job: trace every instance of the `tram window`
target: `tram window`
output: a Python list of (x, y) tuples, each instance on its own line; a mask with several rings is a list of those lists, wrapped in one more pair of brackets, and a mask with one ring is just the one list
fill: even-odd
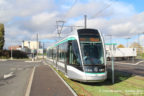
[(55, 47), (53, 50), (53, 59), (57, 60), (56, 59), (57, 53), (57, 49)]
[(63, 54), (64, 62), (66, 62), (67, 58), (66, 60), (67, 56), (67, 42), (65, 42), (63, 46)]
[(60, 61), (60, 46), (57, 46), (56, 53), (57, 51), (56, 57), (57, 55), (57, 61)]
[(70, 41), (69, 44), (69, 48), (68, 46), (69, 49), (69, 53), (68, 51), (69, 55), (68, 57), (69, 59), (69, 64), (73, 65), (78, 66), (81, 64), (80, 59), (79, 51), (78, 46), (76, 41)]
[(60, 62), (66, 62), (66, 58), (67, 50), (67, 44), (65, 43), (61, 44), (60, 43), (59, 48), (58, 57)]
[(58, 61), (61, 61), (61, 46), (59, 44), (57, 51), (58, 49)]
[(53, 49), (49, 49), (48, 52), (48, 57), (52, 59), (53, 57)]

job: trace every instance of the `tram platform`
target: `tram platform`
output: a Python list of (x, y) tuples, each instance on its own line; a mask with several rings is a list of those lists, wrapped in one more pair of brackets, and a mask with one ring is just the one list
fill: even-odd
[(35, 70), (35, 71), (32, 84), (31, 89), (30, 96), (74, 96), (73, 94), (64, 83), (56, 74), (49, 66), (43, 65), (38, 67)]

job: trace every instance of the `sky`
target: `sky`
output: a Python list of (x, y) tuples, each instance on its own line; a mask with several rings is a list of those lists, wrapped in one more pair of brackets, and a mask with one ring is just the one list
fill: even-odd
[[(144, 5), (144, 0), (0, 0), (0, 23), (3, 23), (5, 26), (5, 41), (6, 39), (5, 48), (6, 48), (11, 45), (15, 45), (19, 44), (24, 40), (36, 40), (36, 35), (38, 32), (39, 36), (39, 40), (45, 42), (49, 45), (56, 41), (58, 37), (56, 28), (56, 21), (65, 21), (64, 25), (67, 26), (84, 26), (84, 20), (83, 20), (85, 13), (87, 16), (87, 27), (90, 28), (94, 28), (99, 30), (103, 35), (105, 39), (105, 42), (110, 42), (110, 37), (107, 35), (112, 35), (112, 42), (120, 44), (127, 46), (127, 40), (128, 40), (129, 45), (134, 42), (138, 42), (138, 36), (141, 45), (144, 45), (144, 35), (142, 34), (144, 31), (144, 10), (143, 3)], [(68, 27), (64, 27), (61, 34), (62, 37), (67, 36), (71, 31), (72, 30)], [(82, 28), (84, 27), (78, 27), (74, 29)]]

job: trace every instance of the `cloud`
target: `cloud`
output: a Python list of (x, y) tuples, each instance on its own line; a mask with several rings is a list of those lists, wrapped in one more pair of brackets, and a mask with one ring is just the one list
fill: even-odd
[[(98, 29), (104, 34), (111, 34), (115, 37), (122, 37), (132, 36), (136, 35), (136, 32), (143, 32), (144, 30), (144, 22), (143, 24), (144, 16), (144, 12), (140, 13), (137, 13), (133, 5), (118, 1), (110, 0), (85, 0), (85, 2), (82, 0), (62, 0), (62, 2), (53, 0), (0, 0), (0, 21), (6, 25), (6, 39), (17, 40), (23, 40), (35, 39), (36, 34), (39, 33), (39, 37), (41, 40), (46, 39), (52, 40), (56, 39), (57, 35), (56, 26), (56, 20), (66, 20), (65, 26), (66, 25), (71, 25), (84, 26), (84, 21), (82, 16), (86, 13), (88, 17), (88, 21), (87, 24), (88, 28), (94, 28)], [(65, 36), (70, 33), (70, 28), (64, 28), (62, 35), (63, 36)]]
[(43, 11), (47, 11), (51, 12), (51, 11), (55, 10), (56, 7), (53, 0), (39, 0), (41, 1), (37, 0), (9, 0), (5, 1), (4, 0), (0, 1), (0, 14), (1, 12), (0, 17), (1, 17), (0, 20), (2, 23), (6, 23), (13, 19), (16, 16), (20, 16), (24, 17), (27, 16), (31, 16), (35, 14), (39, 14), (38, 13)]
[(144, 23), (142, 19), (144, 18), (144, 11), (143, 13), (137, 14), (128, 18), (123, 18), (118, 20), (116, 19), (110, 21), (113, 22), (109, 24), (112, 26), (109, 26), (109, 32), (110, 30), (112, 34), (119, 36), (133, 36), (140, 32), (143, 32), (144, 30), (144, 26), (143, 28), (144, 24)]
[(5, 42), (6, 40), (5, 46), (8, 47), (6, 46), (21, 44), (21, 43), (23, 40), (27, 40), (34, 39), (33, 37), (34, 37), (30, 32), (26, 30), (22, 30), (16, 27), (16, 26), (12, 26), (10, 27), (6, 27), (5, 30)]
[[(105, 32), (111, 34), (116, 35), (120, 35), (122, 36), (128, 34), (126, 35), (130, 34), (134, 35), (138, 33), (136, 32), (143, 32), (144, 30), (144, 21), (143, 23), (144, 17), (144, 12), (141, 12), (143, 13), (132, 15), (134, 16), (125, 17), (118, 19), (117, 18), (111, 19), (110, 20), (105, 18), (101, 18), (89, 19), (87, 22), (89, 23), (87, 24), (89, 28), (96, 28), (101, 29), (108, 32)], [(78, 20), (80, 21), (76, 22), (76, 25), (80, 25), (80, 24), (82, 25), (83, 24), (83, 20)]]
[(39, 34), (39, 38), (40, 40), (47, 39), (52, 40), (52, 39), (57, 37), (56, 27), (56, 23), (57, 13), (55, 12), (51, 13), (43, 12), (38, 14), (37, 14), (33, 16), (27, 20), (22, 20), (12, 23), (13, 25), (9, 24), (11, 25), (6, 26), (6, 30), (5, 28), (6, 34), (5, 33), (6, 37), (6, 41), (8, 42), (9, 38), (11, 38), (13, 42), (14, 41), (31, 40), (36, 40), (36, 36), (37, 32)]
[(56, 25), (56, 21), (57, 13), (40, 13), (40, 14), (33, 16), (31, 20), (31, 23), (34, 28), (37, 28), (35, 29), (39, 31), (42, 30), (47, 31), (44, 29), (47, 29), (51, 27), (55, 28), (54, 24), (55, 25)]
[(86, 14), (91, 18), (105, 17), (109, 17), (114, 18), (119, 17), (130, 16), (134, 14), (135, 14), (136, 11), (135, 10), (133, 6), (132, 5), (117, 1), (107, 0), (89, 0), (89, 2), (87, 3), (78, 2), (78, 3), (74, 5), (72, 9), (71, 9), (67, 15), (67, 17), (74, 17), (81, 16)]
[(31, 19), (27, 22), (23, 22), (25, 23), (21, 25), (20, 28), (22, 29), (26, 29), (30, 32), (34, 34), (39, 33), (41, 37), (41, 39), (48, 39), (49, 36), (49, 40), (50, 39), (55, 36), (56, 36), (55, 33), (58, 34), (54, 31), (56, 31), (56, 19), (58, 15), (58, 13), (56, 12), (51, 13), (43, 12), (38, 14), (37, 14), (31, 17)]

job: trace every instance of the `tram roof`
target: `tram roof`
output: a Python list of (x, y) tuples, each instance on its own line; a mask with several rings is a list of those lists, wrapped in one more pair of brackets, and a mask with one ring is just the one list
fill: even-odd
[[(84, 30), (82, 29), (78, 29), (76, 30), (75, 30), (72, 32), (67, 36), (63, 38), (51, 46), (46, 49), (48, 49), (52, 48), (58, 45), (68, 41), (71, 40), (76, 40), (78, 38), (76, 38), (78, 35), (78, 30)], [(98, 30), (96, 29), (87, 29), (90, 30)]]
[(77, 35), (77, 30), (72, 31), (71, 33), (64, 37), (60, 40), (49, 47), (47, 49), (53, 48), (54, 47), (67, 41), (72, 40), (76, 40), (76, 38), (75, 38)]

